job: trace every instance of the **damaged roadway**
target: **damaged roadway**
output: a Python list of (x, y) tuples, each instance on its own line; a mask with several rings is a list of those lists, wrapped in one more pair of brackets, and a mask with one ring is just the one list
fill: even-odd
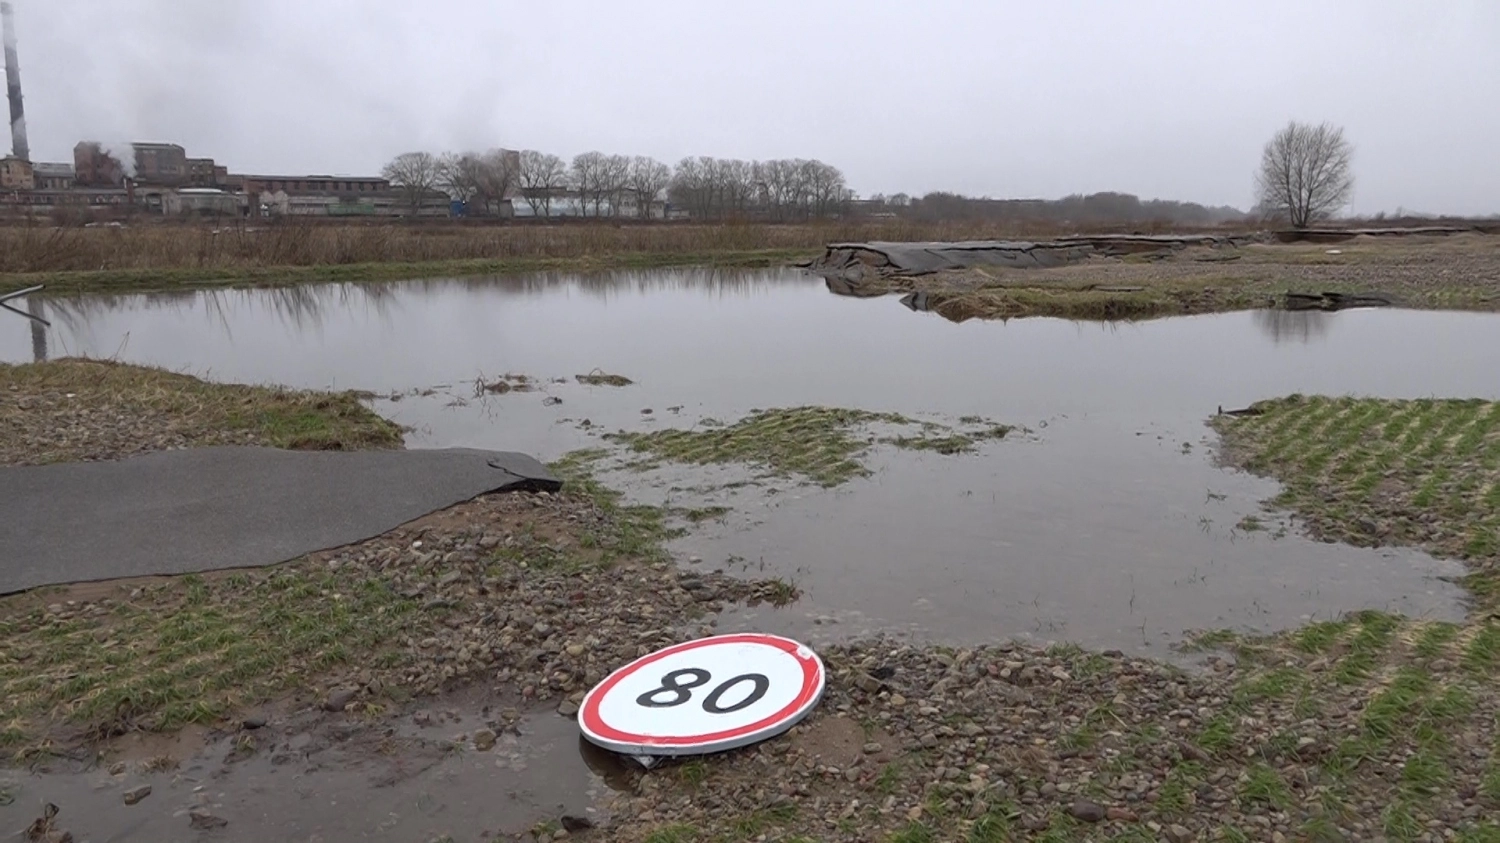
[(1354, 234), (1334, 248), (1318, 242), (1281, 243), (1270, 237), (1124, 235), (1044, 241), (981, 241), (950, 243), (835, 243), (808, 266), (834, 294), (859, 297), (899, 294), (909, 309), (933, 312), (952, 321), (1040, 316), (1085, 319), (1133, 319), (1263, 308), (1343, 309), (1349, 307), (1392, 306), (1492, 311), (1500, 308), (1500, 237), (1475, 231), (1447, 234), (1423, 232), (1406, 236)]
[(0, 467), (0, 579), (0, 593), (10, 593), (45, 585), (271, 565), (322, 550), (368, 539), (419, 517), (487, 493), (506, 491), (558, 491), (561, 482), (537, 460), (523, 454), (462, 449), (437, 450), (293, 451), (259, 447), (210, 447), (162, 451), (119, 461)]

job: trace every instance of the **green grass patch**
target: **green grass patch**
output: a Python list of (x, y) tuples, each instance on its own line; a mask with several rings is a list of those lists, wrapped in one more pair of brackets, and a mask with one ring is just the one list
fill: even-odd
[(935, 843), (939, 839), (935, 831), (924, 823), (913, 821), (891, 834), (888, 839), (888, 843)]
[[(256, 444), (281, 448), (316, 450), (346, 450), (401, 447), (402, 429), (368, 409), (354, 392), (328, 393), (268, 387), (213, 383), (160, 369), (99, 360), (66, 358), (47, 362), (16, 365), (0, 363), (0, 392), (9, 398), (0, 404), (0, 427), (9, 433), (0, 439), (0, 465), (52, 463), (85, 459), (115, 459), (142, 452), (152, 440), (179, 446)], [(81, 437), (69, 431), (97, 427), (88, 420), (100, 417), (132, 418), (130, 429), (117, 432), (107, 426), (97, 436)]]
[(1291, 793), (1286, 783), (1275, 769), (1262, 764), (1254, 764), (1247, 770), (1238, 790), (1238, 795), (1241, 800), (1248, 803), (1267, 805), (1281, 810), (1287, 808), (1291, 803)]
[(653, 830), (645, 838), (645, 843), (693, 843), (698, 837), (697, 831), (694, 827), (684, 824), (673, 824)]
[(1211, 719), (1197, 737), (1196, 742), (1203, 750), (1215, 755), (1221, 755), (1227, 753), (1234, 747), (1236, 739), (1235, 732), (1235, 716), (1228, 712), (1220, 712)]

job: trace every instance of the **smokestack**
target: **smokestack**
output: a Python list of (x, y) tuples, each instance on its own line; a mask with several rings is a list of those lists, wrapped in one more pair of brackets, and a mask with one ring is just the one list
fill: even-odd
[(12, 143), (14, 156), (20, 159), (29, 161), (29, 147), (26, 135), (13, 16), (13, 8), (10, 2), (0, 2), (0, 26), (3, 26), (3, 48)]

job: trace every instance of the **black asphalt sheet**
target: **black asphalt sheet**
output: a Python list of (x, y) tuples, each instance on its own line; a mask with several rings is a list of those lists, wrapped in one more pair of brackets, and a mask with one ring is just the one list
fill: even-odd
[(524, 454), (464, 449), (331, 452), (289, 451), (256, 447), (211, 447), (152, 453), (119, 461), (0, 468), (0, 594), (44, 585), (268, 565), (376, 536), (413, 519), (492, 491), (555, 491), (561, 484), (540, 462)]

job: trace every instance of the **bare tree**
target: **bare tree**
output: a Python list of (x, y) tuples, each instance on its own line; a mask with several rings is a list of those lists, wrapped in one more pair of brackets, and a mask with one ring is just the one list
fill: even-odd
[(558, 156), (533, 150), (521, 151), (519, 160), (520, 170), (518, 177), (522, 195), (526, 198), (534, 213), (539, 209), (543, 217), (550, 217), (551, 198), (555, 190), (565, 185), (568, 173), (564, 161)]
[(608, 202), (610, 216), (618, 216), (622, 198), (629, 188), (631, 159), (627, 156), (619, 155), (603, 156), (599, 172), (601, 192)]
[(418, 214), (423, 198), (433, 191), (440, 183), (439, 158), (427, 152), (408, 152), (398, 156), (382, 168), (382, 176), (398, 189), (410, 208), (413, 215)]
[(638, 215), (642, 218), (650, 218), (652, 207), (658, 202), (661, 195), (668, 187), (671, 180), (671, 170), (663, 163), (647, 156), (635, 156), (630, 162), (628, 177), (629, 187), (634, 196)]
[(1260, 168), (1256, 175), (1257, 198), (1261, 207), (1287, 219), (1293, 227), (1302, 228), (1317, 220), (1325, 219), (1348, 203), (1354, 183), (1351, 167), (1353, 148), (1344, 138), (1342, 128), (1326, 123), (1311, 125), (1293, 121), (1274, 135), (1264, 148)]
[(493, 149), (481, 155), (472, 156), (476, 162), (475, 194), (483, 204), (485, 213), (490, 214), (497, 213), (516, 185), (519, 177), (519, 156), (513, 151), (502, 149)]
[(480, 163), (477, 157), (471, 153), (456, 154), (447, 152), (437, 161), (437, 185), (448, 192), (453, 198), (466, 204), (472, 201), (480, 190)]
[(608, 194), (607, 177), (607, 156), (600, 152), (592, 151), (574, 156), (569, 172), (578, 193), (581, 213), (587, 215), (588, 208), (592, 206), (594, 217), (601, 216), (603, 205)]

